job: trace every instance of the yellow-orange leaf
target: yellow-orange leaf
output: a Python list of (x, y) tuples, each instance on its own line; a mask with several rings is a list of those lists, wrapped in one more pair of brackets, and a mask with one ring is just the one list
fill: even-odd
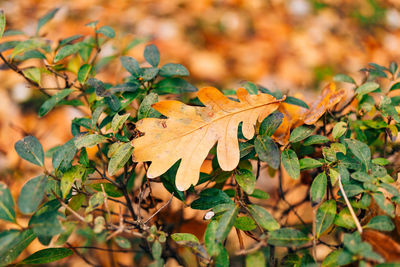
[(232, 170), (238, 165), (240, 158), (237, 135), (238, 131), (238, 125), (242, 122), (242, 133), (248, 140), (254, 136), (256, 121), (260, 122), (271, 113), (276, 110), (283, 99), (278, 100), (272, 96), (267, 94), (250, 95), (244, 88), (237, 89), (237, 97), (239, 102), (228, 99), (217, 88), (207, 87), (200, 90), (197, 94), (199, 99), (206, 107), (198, 107), (190, 106), (178, 101), (169, 100), (158, 102), (152, 107), (169, 118), (165, 119), (145, 118), (135, 125), (145, 135), (133, 140), (134, 152), (134, 159), (138, 162), (152, 161), (147, 173), (148, 178), (157, 177), (164, 173), (176, 162), (181, 159), (180, 165), (176, 177), (176, 187), (182, 191), (187, 189), (198, 182), (201, 165), (206, 158), (211, 148), (217, 143), (217, 156), (220, 167), (226, 171)]

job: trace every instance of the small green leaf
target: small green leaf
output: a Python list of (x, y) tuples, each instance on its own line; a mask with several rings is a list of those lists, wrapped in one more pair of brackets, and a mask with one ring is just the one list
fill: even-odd
[(77, 180), (81, 180), (85, 172), (86, 168), (80, 165), (76, 165), (78, 166), (73, 166), (71, 169), (64, 173), (61, 179), (61, 183), (60, 186), (62, 194), (62, 197), (64, 200), (69, 193), (72, 187), (73, 183)]
[(212, 208), (217, 205), (219, 204), (226, 203), (233, 203), (233, 202), (227, 194), (221, 190), (216, 188), (207, 188), (200, 193), (200, 198), (199, 198), (195, 200), (191, 203), (191, 208), (193, 209), (206, 210)]
[(284, 115), (283, 114), (279, 112), (276, 112), (271, 114), (266, 118), (264, 119), (260, 126), (259, 130), (259, 134), (263, 136), (272, 136), (274, 132), (278, 129), (281, 124), (284, 117)]
[(38, 34), (41, 28), (49, 21), (54, 17), (57, 12), (58, 12), (59, 8), (54, 8), (56, 9), (53, 9), (47, 13), (42, 17), (39, 19), (36, 31), (36, 34)]
[(193, 92), (197, 91), (197, 88), (185, 80), (180, 78), (175, 77), (173, 78), (167, 78), (162, 80), (156, 84), (156, 88), (155, 89), (158, 94), (179, 94), (187, 92)]
[(62, 171), (64, 171), (68, 170), (71, 166), (72, 161), (77, 151), (77, 147), (76, 149), (74, 142), (74, 139), (71, 139), (63, 145), (57, 148), (57, 149), (54, 153), (52, 159), (52, 164), (54, 169), (58, 169)]
[(23, 73), (25, 76), (26, 77), (32, 81), (33, 81), (38, 84), (42, 83), (41, 82), (41, 70), (38, 68), (34, 67), (32, 68), (27, 68), (23, 70)]
[(162, 252), (162, 247), (161, 243), (157, 240), (153, 243), (152, 248), (152, 255), (155, 260), (156, 258), (156, 260), (161, 258)]
[(62, 100), (74, 91), (73, 89), (64, 89), (52, 96), (47, 100), (43, 103), (39, 110), (38, 115), (39, 113), (39, 117), (43, 117), (45, 115), (50, 111)]
[(299, 142), (310, 136), (315, 129), (315, 126), (301, 125), (293, 130), (290, 135), (289, 141), (293, 143), (298, 142)]
[(275, 246), (282, 247), (290, 247), (294, 246), (295, 247), (300, 246), (308, 242), (309, 238), (302, 232), (298, 230), (290, 228), (284, 228), (273, 231), (269, 234), (268, 243)]
[(362, 182), (372, 182), (373, 180), (371, 176), (366, 173), (362, 171), (359, 171), (355, 172), (351, 174), (351, 178), (353, 178), (355, 180)]
[(248, 267), (263, 267), (268, 266), (266, 260), (264, 253), (261, 251), (257, 251), (250, 254), (247, 254), (245, 262), (245, 266)]
[(251, 204), (252, 205), (248, 205), (248, 210), (251, 215), (258, 224), (263, 228), (269, 231), (273, 231), (280, 228), (280, 226), (276, 220), (275, 220), (271, 214), (262, 207), (257, 205)]
[(161, 67), (160, 72), (160, 76), (164, 77), (181, 76), (188, 76), (189, 74), (189, 72), (183, 65), (179, 64), (172, 63), (168, 63)]
[(352, 229), (356, 227), (356, 226), (349, 210), (346, 206), (344, 209), (342, 209), (336, 217), (334, 221), (334, 224), (341, 227), (348, 229)]
[(368, 168), (370, 164), (371, 157), (371, 153), (370, 149), (367, 144), (364, 143), (357, 140), (351, 139), (345, 139), (345, 141), (352, 153)]
[(108, 97), (110, 94), (108, 90), (107, 92), (105, 86), (103, 82), (97, 79), (93, 78), (89, 78), (87, 81), (87, 82), (89, 86), (94, 88), (95, 90), (96, 95), (102, 97)]
[(57, 261), (66, 257), (73, 255), (73, 251), (71, 249), (65, 248), (48, 248), (36, 252), (33, 254), (29, 256), (22, 261), (17, 264), (43, 264), (52, 262)]
[(354, 79), (347, 75), (343, 74), (338, 74), (334, 76), (333, 80), (337, 82), (344, 82), (349, 83), (356, 84), (354, 80)]
[(73, 44), (69, 45), (66, 45), (60, 48), (57, 53), (54, 59), (54, 61), (55, 63), (71, 55), (76, 53), (82, 48), (84, 44), (80, 42), (78, 43)]
[(373, 193), (372, 195), (375, 201), (382, 210), (385, 211), (386, 214), (393, 218), (394, 218), (395, 214), (395, 210), (394, 206), (391, 202), (387, 201), (386, 200), (385, 196), (380, 192), (376, 193)]
[(6, 220), (11, 222), (15, 222), (16, 221), (15, 216), (14, 205), (14, 201), (10, 192), (10, 191), (5, 183), (1, 182), (0, 183), (0, 219)]
[(5, 14), (3, 10), (0, 10), (0, 38), (2, 37), (5, 29), (6, 23), (6, 19)]
[(191, 242), (200, 244), (200, 243), (198, 239), (195, 235), (188, 233), (175, 233), (171, 235), (171, 237), (172, 239), (179, 244), (185, 245), (186, 243)]
[(256, 224), (255, 224), (254, 220), (249, 217), (245, 216), (239, 216), (241, 217), (237, 217), (234, 224), (234, 227), (243, 231), (250, 231), (255, 229), (256, 228)]
[(361, 86), (356, 89), (355, 93), (359, 95), (360, 96), (367, 94), (373, 91), (374, 91), (379, 88), (379, 84), (378, 84), (374, 82), (368, 82), (361, 85)]
[(88, 64), (83, 64), (78, 71), (77, 78), (78, 81), (83, 84), (84, 83), (86, 82), (89, 76), (91, 71), (92, 71), (92, 65)]
[(207, 227), (204, 236), (204, 240), (205, 246), (207, 253), (211, 256), (215, 256), (218, 251), (217, 242), (216, 244), (215, 237), (218, 225), (218, 222), (215, 220), (211, 220)]
[(74, 35), (61, 40), (58, 45), (60, 47), (67, 44), (71, 44), (74, 41), (83, 37), (83, 35), (79, 34), (75, 35)]
[(0, 266), (6, 266), (13, 262), (22, 252), (36, 237), (36, 236), (31, 229), (28, 229), (18, 233), (18, 235), (12, 235), (12, 241), (7, 243), (5, 246), (1, 246), (0, 249)]
[(133, 147), (130, 142), (124, 144), (119, 147), (111, 158), (109, 162), (108, 168), (108, 172), (110, 175), (114, 175), (117, 171), (125, 165), (132, 155), (133, 149)]
[(35, 211), (39, 205), (42, 201), (45, 191), (47, 182), (47, 178), (45, 175), (41, 175), (31, 179), (24, 184), (21, 190), (18, 200), (18, 206), (21, 213), (25, 214), (29, 214)]
[(394, 230), (395, 226), (390, 217), (384, 215), (381, 215), (373, 217), (370, 221), (369, 221), (367, 225), (363, 226), (366, 228), (374, 229), (380, 231), (390, 231)]
[(282, 164), (284, 168), (287, 172), (291, 178), (295, 179), (299, 179), (298, 178), (300, 174), (300, 164), (298, 158), (296, 154), (293, 150), (289, 149), (285, 149), (282, 153), (281, 156)]
[(160, 56), (158, 48), (153, 44), (146, 46), (144, 52), (144, 56), (147, 62), (154, 67), (157, 67), (159, 63), (160, 59)]
[(42, 207), (38, 212), (34, 214), (29, 222), (29, 226), (33, 229), (34, 233), (40, 238), (50, 238), (62, 232), (62, 227), (58, 219), (59, 213), (55, 210), (46, 211), (42, 212)]
[(112, 122), (111, 123), (111, 127), (114, 132), (116, 132), (124, 123), (129, 117), (131, 115), (128, 113), (123, 115), (119, 115), (118, 112), (113, 118)]
[(115, 31), (109, 26), (103, 26), (101, 27), (95, 32), (100, 33), (109, 38), (114, 38), (115, 36)]
[(334, 139), (337, 139), (341, 137), (347, 130), (347, 124), (344, 122), (340, 122), (336, 124), (335, 125), (333, 129), (332, 134), (332, 135)]
[(260, 160), (267, 163), (270, 167), (274, 169), (278, 169), (280, 165), (281, 160), (280, 157), (280, 151), (278, 147), (274, 141), (273, 142), (272, 138), (266, 135), (262, 136), (258, 135), (255, 140), (254, 143), (255, 148), (256, 152), (257, 153)]
[(390, 89), (389, 91), (400, 89), (400, 82), (396, 82), (398, 83), (393, 84)]
[(311, 198), (314, 203), (320, 203), (323, 199), (325, 196), (327, 185), (327, 177), (324, 171), (323, 173), (318, 174), (316, 178), (313, 180), (310, 191)]
[(35, 39), (27, 39), (29, 40), (22, 41), (17, 44), (14, 48), (10, 56), (11, 61), (16, 55), (17, 55), (33, 50), (43, 47), (45, 44), (43, 40)]
[(114, 238), (115, 244), (116, 242), (118, 246), (125, 249), (129, 249), (131, 248), (131, 244), (129, 240), (128, 239), (121, 236), (117, 236)]
[(260, 199), (269, 199), (270, 195), (269, 197), (269, 194), (259, 189), (255, 189), (253, 193), (249, 196)]
[(136, 78), (139, 77), (142, 73), (141, 69), (137, 60), (131, 57), (125, 56), (123, 56), (120, 58), (122, 66), (133, 76)]
[(89, 134), (87, 135), (81, 135), (77, 137), (76, 138), (74, 142), (75, 146), (79, 149), (83, 147), (92, 147), (107, 140), (107, 137), (101, 135), (95, 134)]
[(90, 187), (99, 192), (103, 192), (102, 189), (102, 185), (104, 189), (104, 190), (108, 196), (113, 197), (119, 197), (123, 196), (123, 192), (113, 184), (106, 182), (102, 183), (91, 184)]
[(162, 114), (152, 108), (152, 105), (157, 102), (158, 102), (158, 95), (155, 93), (150, 93), (144, 98), (139, 107), (137, 115), (137, 119), (140, 120), (144, 118), (151, 118), (151, 117), (155, 118), (159, 118), (161, 115)]
[(27, 136), (15, 143), (15, 149), (18, 154), (21, 158), (26, 160), (36, 165), (40, 166), (44, 166), (44, 152), (42, 146), (38, 140), (33, 136)]
[(331, 226), (334, 221), (336, 214), (336, 201), (332, 199), (325, 202), (318, 208), (316, 216), (316, 233), (318, 239), (330, 226)]
[(86, 213), (88, 213), (92, 211), (104, 203), (104, 196), (103, 192), (98, 192), (91, 196), (89, 200), (89, 205), (86, 210)]
[(380, 166), (384, 166), (389, 164), (391, 162), (385, 158), (374, 158), (376, 159), (372, 159), (372, 163), (380, 165)]
[(309, 109), (309, 106), (302, 100), (295, 97), (290, 96), (286, 96), (286, 98), (284, 102), (290, 104), (299, 106), (306, 109)]
[(217, 242), (222, 242), (226, 238), (233, 226), (237, 216), (239, 209), (239, 207), (235, 205), (233, 209), (230, 209), (224, 212), (218, 222), (218, 225), (215, 237)]
[(235, 173), (235, 179), (241, 188), (248, 194), (252, 194), (254, 191), (254, 187), (256, 182), (256, 178), (251, 171), (250, 171), (246, 169), (240, 169), (239, 171)]
[(303, 145), (306, 146), (318, 144), (323, 144), (329, 142), (329, 138), (325, 137), (327, 136), (317, 135), (311, 135), (313, 136), (309, 136), (306, 140), (305, 138)]
[(301, 171), (302, 170), (306, 170), (320, 167), (324, 164), (319, 161), (315, 159), (311, 158), (302, 158), (304, 159), (300, 159), (299, 163)]
[(141, 77), (142, 77), (144, 81), (150, 81), (154, 79), (157, 75), (159, 71), (159, 69), (155, 67), (152, 67), (148, 68), (142, 68), (142, 73)]

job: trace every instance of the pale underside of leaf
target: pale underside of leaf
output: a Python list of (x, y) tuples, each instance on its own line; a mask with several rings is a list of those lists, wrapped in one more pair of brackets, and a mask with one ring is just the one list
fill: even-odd
[(258, 120), (260, 122), (271, 113), (276, 110), (283, 99), (279, 100), (268, 94), (251, 95), (243, 88), (237, 89), (237, 96), (240, 102), (230, 100), (217, 89), (212, 87), (205, 87), (198, 92), (198, 98), (206, 107), (197, 107), (186, 105), (178, 101), (169, 100), (156, 103), (152, 107), (169, 118), (165, 119), (147, 118), (142, 120), (137, 123), (138, 130), (145, 133), (142, 137), (133, 140), (135, 160), (139, 162), (152, 161), (147, 173), (148, 178), (157, 177), (164, 173), (178, 160), (182, 158), (176, 177), (176, 185), (179, 190), (183, 191), (196, 184), (199, 178), (200, 168), (212, 147), (217, 143), (217, 154), (220, 167), (226, 171), (232, 170), (238, 165), (240, 157), (237, 134), (239, 125), (242, 121), (242, 131), (245, 138), (250, 139), (254, 136), (254, 126)]

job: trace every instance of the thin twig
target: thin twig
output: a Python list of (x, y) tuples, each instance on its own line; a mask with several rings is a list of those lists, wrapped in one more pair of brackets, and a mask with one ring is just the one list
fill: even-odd
[(338, 182), (340, 190), (345, 200), (346, 204), (348, 207), (354, 221), (356, 225), (358, 232), (361, 234), (363, 231), (362, 227), (351, 205), (344, 190), (341, 180), (341, 176), (339, 173), (338, 178)]
[(97, 265), (88, 260), (88, 259), (77, 250), (77, 247), (73, 247), (69, 242), (65, 242), (66, 246), (74, 251), (74, 253), (87, 263), (87, 264), (92, 266), (96, 266), (96, 267), (100, 265)]
[(173, 198), (174, 194), (173, 192), (169, 200), (158, 210), (147, 219), (144, 223), (145, 225), (148, 222), (162, 210), (168, 206), (171, 202)]

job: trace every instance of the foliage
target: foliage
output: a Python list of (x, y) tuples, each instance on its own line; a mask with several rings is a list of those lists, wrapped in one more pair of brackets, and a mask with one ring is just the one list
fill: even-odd
[[(353, 89), (348, 94), (333, 83), (325, 87), (319, 98), (310, 103), (248, 82), (233, 95), (210, 87), (200, 89), (195, 97), (197, 88), (183, 78), (190, 74), (181, 64), (169, 63), (160, 66), (160, 53), (154, 44), (147, 45), (144, 51), (145, 64), (125, 55), (129, 48), (122, 49), (120, 61), (127, 74), (125, 79), (115, 84), (105, 83), (95, 77), (107, 59), (99, 58), (101, 47), (117, 34), (108, 26), (99, 27), (96, 21), (88, 24), (93, 30), (93, 36), (71, 36), (57, 43), (50, 43), (40, 35), (40, 28), (54, 16), (57, 10), (52, 10), (39, 21), (36, 35), (14, 43), (9, 48), (9, 56), (0, 55), (4, 63), (47, 97), (38, 111), (40, 118), (62, 105), (73, 106), (88, 113), (71, 121), (72, 139), (57, 147), (44, 149), (36, 136), (26, 136), (15, 144), (15, 149), (21, 158), (41, 168), (42, 174), (28, 180), (21, 190), (16, 206), (9, 190), (4, 183), (0, 183), (0, 218), (20, 228), (0, 232), (0, 265), (17, 264), (43, 264), (68, 257), (74, 252), (88, 263), (96, 265), (95, 259), (89, 259), (68, 240), (73, 233), (81, 236), (86, 245), (78, 248), (101, 249), (102, 243), (109, 246), (103, 250), (135, 254), (135, 262), (151, 262), (152, 266), (162, 266), (171, 256), (184, 265), (187, 259), (177, 251), (185, 246), (200, 266), (228, 266), (233, 254), (243, 258), (247, 265), (265, 266), (280, 261), (284, 264), (305, 265), (345, 265), (353, 262), (378, 264), (392, 259), (379, 253), (378, 244), (370, 242), (374, 233), (389, 232), (395, 229), (396, 206), (400, 200), (400, 194), (395, 185), (399, 168), (395, 159), (399, 150), (396, 140), (400, 126), (399, 97), (392, 93), (399, 89), (399, 71), (396, 62), (387, 67), (372, 64), (363, 70), (364, 78), (359, 82), (343, 73), (335, 77), (335, 82), (352, 84)], [(311, 202), (314, 216), (311, 221), (298, 217), (298, 224), (288, 224), (271, 209), (267, 210), (269, 194), (257, 188), (261, 165), (279, 180), (279, 198), (289, 205), (288, 213), (297, 214), (294, 206), (286, 200), (282, 184), (284, 177), (303, 182), (309, 192), (305, 200)], [(203, 240), (192, 234), (179, 232), (178, 222), (169, 226), (161, 217), (173, 199), (206, 216), (207, 224)], [(18, 256), (36, 238), (48, 248), (36, 252), (19, 262), (15, 262)], [(172, 197), (161, 206), (151, 190), (155, 183), (161, 183)], [(239, 240), (240, 251), (227, 251), (226, 241), (233, 228)], [(64, 83), (55, 89), (43, 86), (41, 76), (52, 75)], [(322, 243), (333, 251), (324, 259), (316, 258), (316, 247)], [(275, 252), (275, 247), (288, 247), (287, 253), (281, 260)], [(38, 66), (22, 67), (22, 62), (40, 58)], [(212, 170), (201, 173), (204, 160), (211, 160)], [(4, 13), (0, 13), (0, 35), (4, 33), (5, 23)], [(243, 237), (256, 240), (255, 244), (245, 247)], [(18, 223), (19, 218), (30, 218), (27, 227)], [(172, 95), (182, 101), (169, 100), (159, 101), (167, 95)], [(362, 241), (365, 232), (369, 237)]]

